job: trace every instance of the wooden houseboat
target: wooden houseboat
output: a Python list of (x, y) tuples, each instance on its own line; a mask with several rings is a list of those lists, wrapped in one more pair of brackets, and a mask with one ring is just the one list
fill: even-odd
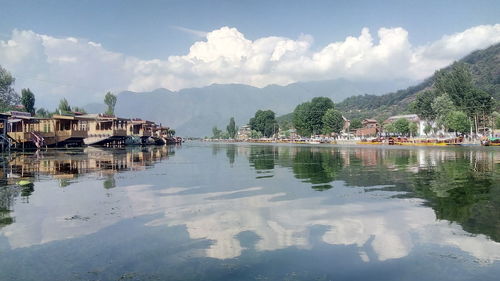
[(88, 124), (88, 120), (77, 115), (70, 114), (72, 115), (53, 115), (51, 119), (54, 123), (54, 128), (56, 140), (56, 146), (79, 146), (83, 145), (83, 141), (87, 136)]
[(10, 148), (10, 140), (7, 135), (8, 117), (10, 117), (6, 114), (0, 114), (0, 151), (4, 151)]
[(87, 136), (84, 140), (85, 145), (97, 145), (120, 144), (124, 144), (127, 136), (127, 129), (128, 119), (120, 118), (113, 116), (101, 114), (89, 114), (85, 115), (82, 115), (79, 117), (87, 120), (87, 128), (88, 132)]
[(131, 119), (127, 125), (128, 129), (127, 130), (127, 137), (126, 144), (131, 145), (152, 144), (156, 143), (153, 138), (153, 129), (156, 123), (140, 119)]
[(26, 148), (35, 147), (37, 148), (51, 146), (71, 146), (83, 144), (83, 139), (87, 136), (86, 125), (86, 121), (72, 115), (55, 115), (51, 118), (43, 118), (31, 117), (30, 113), (13, 111), (8, 113), (9, 117), (7, 129), (7, 134), (14, 146), (18, 148)]

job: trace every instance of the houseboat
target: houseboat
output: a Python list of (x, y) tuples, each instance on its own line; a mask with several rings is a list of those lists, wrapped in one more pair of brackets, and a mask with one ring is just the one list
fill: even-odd
[(127, 137), (127, 126), (129, 119), (119, 118), (114, 116), (101, 114), (88, 114), (79, 116), (87, 121), (87, 136), (84, 140), (85, 145), (99, 145), (120, 144), (124, 144)]
[(86, 121), (73, 115), (54, 115), (51, 119), (32, 117), (29, 113), (12, 111), (7, 113), (9, 116), (7, 128), (7, 134), (13, 146), (20, 148), (37, 148), (51, 146), (77, 146), (83, 144), (83, 139), (87, 136), (86, 125)]
[(125, 142), (128, 145), (155, 144), (155, 141), (153, 138), (153, 128), (156, 124), (153, 122), (140, 119), (131, 119), (127, 125), (127, 138)]

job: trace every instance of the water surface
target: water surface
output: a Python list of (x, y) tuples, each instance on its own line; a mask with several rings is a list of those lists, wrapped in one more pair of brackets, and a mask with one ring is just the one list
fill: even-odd
[[(500, 154), (495, 148), (414, 148), (263, 145), (188, 143), (181, 147), (159, 147), (112, 149), (89, 148), (72, 150), (54, 150), (13, 154), (2, 160), (0, 195), (0, 280), (496, 280), (500, 273)], [(19, 187), (19, 180), (28, 180), (33, 183)]]

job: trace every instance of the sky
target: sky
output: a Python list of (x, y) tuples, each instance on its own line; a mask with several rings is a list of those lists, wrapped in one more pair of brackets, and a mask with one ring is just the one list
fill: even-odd
[(125, 0), (95, 1), (88, 0), (72, 1), (14, 1), (0, 0), (0, 64), (16, 77), (15, 89), (30, 88), (36, 93), (38, 106), (55, 107), (60, 98), (67, 97), (71, 104), (80, 105), (101, 100), (107, 91), (119, 92), (123, 90), (146, 91), (162, 88), (173, 90), (205, 86), (215, 83), (240, 83), (261, 87), (271, 84), (285, 85), (293, 82), (342, 78), (354, 80), (379, 80), (406, 79), (418, 81), (474, 50), (487, 47), (500, 41), (500, 1), (258, 1), (129, 1)]

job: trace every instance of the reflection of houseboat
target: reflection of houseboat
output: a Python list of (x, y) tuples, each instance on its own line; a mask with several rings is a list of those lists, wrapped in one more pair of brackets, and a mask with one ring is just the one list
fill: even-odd
[(123, 144), (127, 136), (127, 129), (128, 119), (118, 118), (118, 117), (100, 114), (86, 114), (79, 117), (86, 119), (88, 124), (88, 133), (87, 138), (84, 139), (84, 143), (87, 145), (96, 145), (119, 144)]

